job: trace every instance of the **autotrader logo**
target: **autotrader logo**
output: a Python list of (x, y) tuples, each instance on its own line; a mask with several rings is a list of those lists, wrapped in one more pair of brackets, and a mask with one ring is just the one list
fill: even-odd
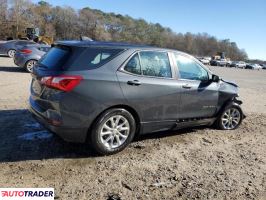
[(54, 200), (54, 188), (0, 188), (0, 200), (41, 200)]

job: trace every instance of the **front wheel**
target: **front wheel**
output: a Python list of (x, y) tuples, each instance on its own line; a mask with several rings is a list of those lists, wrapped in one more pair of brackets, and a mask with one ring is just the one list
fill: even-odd
[(102, 114), (100, 116), (96, 121), (93, 127), (89, 136), (89, 141), (92, 147), (95, 151), (101, 155), (108, 155), (116, 153), (123, 150), (133, 139), (136, 131), (136, 123), (134, 117), (127, 110), (119, 108), (114, 108), (116, 109), (111, 109), (106, 111)]
[(226, 130), (233, 130), (239, 127), (240, 124), (242, 123), (243, 115), (242, 111), (240, 107), (235, 105), (230, 105), (226, 107), (225, 107), (224, 111), (220, 114), (217, 120), (217, 126), (219, 129)]

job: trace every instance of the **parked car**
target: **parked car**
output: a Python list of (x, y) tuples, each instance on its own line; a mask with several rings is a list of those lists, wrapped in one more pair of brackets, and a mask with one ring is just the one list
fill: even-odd
[(260, 65), (262, 69), (266, 69), (266, 64), (262, 64)]
[(228, 66), (229, 68), (232, 63), (232, 61), (230, 60), (225, 60), (227, 61), (226, 64), (227, 68)]
[(259, 70), (263, 68), (258, 64), (256, 64), (248, 63), (245, 68), (248, 69)]
[(244, 117), (245, 117), (240, 106), (242, 102), (237, 99), (238, 93), (238, 86), (234, 83), (221, 79), (193, 57), (187, 54), (173, 50), (119, 43), (101, 42), (94, 41), (90, 42), (83, 42), (57, 42), (53, 48), (39, 60), (33, 69), (30, 100), (30, 110), (39, 122), (53, 132), (57, 134), (67, 141), (74, 142), (88, 142), (95, 151), (102, 155), (112, 154), (122, 150), (131, 142), (136, 135), (168, 130), (174, 130), (186, 127), (215, 124), (219, 128), (225, 130), (237, 129)]
[(242, 61), (235, 61), (231, 63), (230, 67), (242, 68), (243, 70), (246, 66), (246, 63)]
[(205, 65), (210, 65), (210, 60), (209, 60), (204, 57), (202, 57), (198, 58), (199, 61)]
[(15, 54), (17, 49), (22, 47), (23, 46), (30, 44), (36, 44), (35, 42), (26, 40), (12, 40), (2, 43), (0, 43), (0, 54), (8, 55), (8, 56), (13, 58)]
[(18, 66), (25, 68), (26, 71), (31, 72), (33, 67), (36, 63), (43, 55), (49, 51), (51, 47), (50, 45), (38, 44), (30, 44), (32, 45), (28, 45), (24, 46), (16, 51), (14, 58), (14, 63)]
[(225, 59), (218, 59), (214, 60), (211, 60), (210, 64), (213, 66), (226, 66), (227, 62), (227, 60)]

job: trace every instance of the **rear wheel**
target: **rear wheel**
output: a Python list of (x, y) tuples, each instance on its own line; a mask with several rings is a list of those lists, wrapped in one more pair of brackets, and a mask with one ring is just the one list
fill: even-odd
[(7, 53), (10, 58), (13, 58), (16, 52), (16, 50), (12, 49), (10, 49), (10, 51), (9, 49)]
[(241, 123), (243, 118), (243, 114), (241, 109), (238, 106), (232, 105), (228, 106), (227, 106), (224, 110), (219, 116), (217, 120), (217, 125), (219, 129), (226, 130), (233, 130), (237, 128), (238, 128)]
[(38, 62), (35, 60), (30, 60), (26, 62), (25, 67), (26, 71), (31, 73), (33, 70), (34, 65)]
[(96, 152), (102, 155), (107, 155), (116, 153), (123, 150), (133, 139), (135, 134), (136, 128), (136, 124), (133, 116), (125, 109), (116, 108), (105, 111), (102, 115), (101, 113), (100, 117), (96, 121), (91, 131), (89, 139), (92, 147)]

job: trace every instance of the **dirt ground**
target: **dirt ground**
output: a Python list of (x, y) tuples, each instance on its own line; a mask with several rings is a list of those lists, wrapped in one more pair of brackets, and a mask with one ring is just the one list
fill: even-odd
[(244, 102), (243, 107), (247, 117), (239, 129), (232, 131), (221, 131), (206, 127), (189, 129), (173, 132), (167, 132), (149, 135), (140, 138), (119, 154), (106, 157), (97, 157), (84, 145), (77, 145), (65, 143), (61, 139), (46, 131), (32, 118), (27, 110), (27, 101), (29, 94), (30, 75), (14, 65), (10, 58), (0, 57), (0, 187), (55, 187), (56, 199), (175, 199), (257, 199), (262, 200), (266, 199), (266, 70), (257, 71), (216, 67), (210, 67), (213, 71), (227, 79), (236, 81), (240, 86), (240, 96)]

